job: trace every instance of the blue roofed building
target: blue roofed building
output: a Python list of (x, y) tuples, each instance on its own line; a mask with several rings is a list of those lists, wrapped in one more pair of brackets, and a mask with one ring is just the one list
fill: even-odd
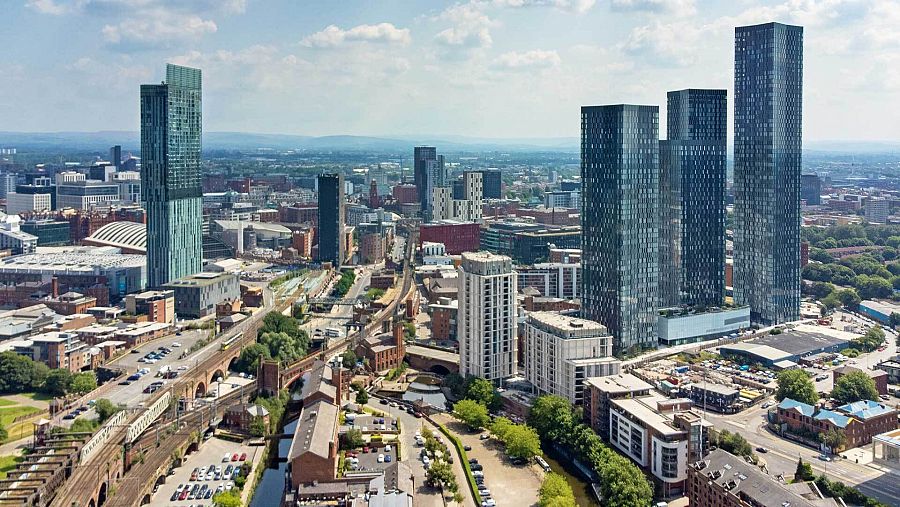
[(777, 407), (774, 416), (775, 422), (781, 425), (782, 431), (796, 434), (814, 440), (815, 435), (833, 430), (842, 432), (845, 437), (845, 444), (836, 449), (838, 451), (869, 444), (875, 435), (897, 429), (897, 409), (869, 400), (858, 401), (831, 409), (809, 405), (786, 397)]

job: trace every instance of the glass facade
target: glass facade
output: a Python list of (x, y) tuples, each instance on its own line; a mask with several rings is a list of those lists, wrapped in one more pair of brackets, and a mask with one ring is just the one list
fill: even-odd
[(346, 220), (345, 216), (344, 191), (344, 179), (342, 174), (326, 174), (318, 176), (318, 215), (319, 237), (318, 260), (330, 262), (336, 267), (341, 265), (345, 257), (343, 231)]
[(147, 235), (148, 286), (158, 287), (168, 282), (200, 271), (202, 252), (202, 197), (200, 168), (202, 121), (201, 70), (168, 64), (165, 84), (141, 86), (141, 166), (142, 195), (146, 206), (148, 223)]
[(417, 189), (422, 211), (426, 210), (427, 195), (426, 188), (426, 175), (427, 161), (432, 161), (437, 160), (436, 148), (427, 146), (419, 146), (414, 148), (414, 183)]
[(724, 300), (726, 153), (727, 129), (727, 98), (725, 90), (688, 89), (668, 93), (668, 140), (660, 142), (659, 213), (660, 307), (672, 307), (682, 305), (720, 306)]
[(803, 27), (769, 23), (735, 28), (735, 102), (734, 183), (735, 205), (734, 228), (734, 297), (736, 303), (750, 305), (752, 323), (770, 325), (798, 319), (800, 302), (800, 194), (802, 113)]
[(659, 171), (658, 106), (612, 105), (582, 107), (582, 218), (583, 280), (582, 303), (585, 318), (605, 324), (614, 338), (614, 353), (618, 354), (640, 347), (655, 347), (658, 297), (658, 177)]

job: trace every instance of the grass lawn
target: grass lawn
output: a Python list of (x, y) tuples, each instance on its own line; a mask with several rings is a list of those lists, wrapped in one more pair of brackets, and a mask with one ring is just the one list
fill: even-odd
[(24, 457), (16, 455), (6, 455), (4, 456), (0, 456), (0, 479), (6, 479), (9, 471), (15, 468), (15, 465), (20, 462), (24, 461)]
[(6, 427), (10, 425), (16, 417), (32, 414), (39, 412), (41, 410), (30, 406), (23, 406), (8, 407), (4, 407), (0, 408), (0, 426)]
[(16, 417), (27, 415), (36, 414), (42, 411), (34, 407), (18, 405), (20, 406), (6, 407), (0, 408), (0, 426), (6, 428), (8, 435), (6, 439), (2, 441), (3, 443), (17, 440), (31, 436), (34, 430), (33, 422), (26, 420), (12, 423)]
[(3, 398), (0, 398), (0, 407), (4, 407), (8, 406), (17, 405), (18, 403), (14, 401)]
[(49, 401), (53, 399), (53, 396), (44, 393), (31, 392), (27, 393), (22, 393), (19, 395), (38, 401)]

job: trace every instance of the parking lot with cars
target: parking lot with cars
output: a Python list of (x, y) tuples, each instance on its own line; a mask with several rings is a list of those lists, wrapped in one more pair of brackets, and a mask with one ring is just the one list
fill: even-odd
[(235, 481), (241, 472), (243, 464), (250, 464), (253, 469), (256, 465), (258, 452), (261, 456), (264, 447), (244, 445), (214, 437), (204, 442), (197, 451), (187, 456), (182, 466), (175, 468), (153, 495), (149, 506), (171, 506), (169, 505), (202, 507), (213, 506), (212, 497), (218, 492), (235, 488)]

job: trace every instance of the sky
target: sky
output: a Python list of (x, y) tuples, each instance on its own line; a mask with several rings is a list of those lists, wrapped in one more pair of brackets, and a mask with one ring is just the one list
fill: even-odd
[(0, 0), (2, 63), (0, 67), (0, 130), (25, 132), (138, 130), (139, 84), (162, 82), (167, 62), (199, 67), (203, 72), (204, 130), (315, 135), (457, 135), (497, 138), (578, 137), (581, 106), (618, 103), (661, 104), (661, 133), (664, 137), (666, 91), (687, 88), (725, 88), (732, 97), (734, 26), (776, 21), (804, 26), (804, 136), (806, 140), (900, 141), (900, 0), (537, 0), (475, 0), (452, 2), (416, 0)]

